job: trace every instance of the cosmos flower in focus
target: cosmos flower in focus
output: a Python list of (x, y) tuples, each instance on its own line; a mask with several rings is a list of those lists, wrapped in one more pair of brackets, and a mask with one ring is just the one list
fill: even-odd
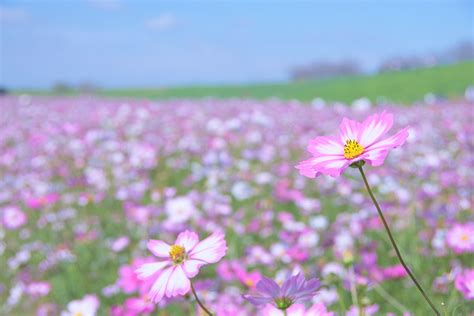
[(315, 296), (320, 286), (320, 281), (314, 278), (306, 281), (303, 275), (297, 274), (284, 281), (281, 287), (271, 279), (264, 277), (258, 282), (256, 287), (257, 293), (250, 295), (244, 295), (243, 297), (252, 304), (258, 307), (263, 307), (268, 304), (271, 304), (281, 310), (286, 310), (296, 303), (302, 303), (309, 300), (314, 296)]
[(403, 144), (408, 136), (408, 128), (403, 129), (394, 135), (387, 138), (382, 138), (391, 128), (393, 124), (393, 115), (384, 111), (384, 112), (370, 116), (362, 123), (344, 118), (341, 123), (339, 135), (335, 136), (319, 136), (310, 141), (307, 150), (313, 155), (310, 159), (300, 162), (296, 167), (302, 175), (310, 178), (314, 178), (320, 174), (329, 175), (333, 177), (337, 177), (351, 164), (358, 161), (363, 161), (373, 166), (379, 166), (383, 163), (390, 150)]
[(468, 269), (457, 275), (455, 281), (455, 286), (457, 290), (461, 292), (464, 296), (465, 299), (470, 300), (474, 300), (474, 269)]
[(141, 265), (136, 271), (139, 279), (146, 280), (153, 279), (154, 281), (149, 294), (151, 300), (156, 303), (160, 301), (164, 296), (169, 297), (174, 297), (180, 295), (184, 295), (189, 292), (191, 285), (189, 280), (197, 275), (201, 266), (217, 262), (226, 254), (227, 248), (223, 233), (215, 233), (200, 242), (197, 233), (185, 231), (179, 234), (173, 246), (159, 240), (150, 240), (148, 243), (148, 249), (161, 260)]
[(14, 230), (24, 225), (27, 221), (27, 217), (25, 213), (23, 212), (18, 208), (14, 206), (8, 206), (3, 209), (3, 212), (2, 221), (6, 229)]
[(84, 316), (95, 316), (99, 307), (100, 303), (98, 299), (95, 295), (86, 295), (83, 299), (79, 300), (75, 300), (68, 303), (67, 307), (67, 311), (63, 311), (60, 316), (75, 316), (79, 315)]
[(447, 233), (446, 240), (448, 245), (454, 252), (458, 254), (465, 253), (474, 252), (474, 223), (467, 223), (465, 224), (457, 224), (452, 227)]

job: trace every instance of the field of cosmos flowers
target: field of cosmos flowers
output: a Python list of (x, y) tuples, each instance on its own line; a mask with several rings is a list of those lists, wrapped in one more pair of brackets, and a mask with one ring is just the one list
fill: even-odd
[(273, 99), (258, 101), (237, 99), (152, 101), (87, 97), (33, 97), (24, 95), (1, 97), (0, 138), (0, 315), (130, 316), (135, 315), (288, 315), (311, 316), (342, 315), (430, 315), (434, 313), (400, 263), (357, 168), (349, 168), (349, 164), (365, 161), (364, 171), (408, 267), (442, 315), (474, 315), (474, 217), (473, 213), (474, 157), (474, 114), (472, 101), (462, 99), (407, 105), (358, 103), (354, 106), (327, 104), (320, 100), (307, 104)]

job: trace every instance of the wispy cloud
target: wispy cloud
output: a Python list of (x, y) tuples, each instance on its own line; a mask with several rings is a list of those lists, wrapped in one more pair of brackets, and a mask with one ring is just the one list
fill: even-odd
[(26, 20), (28, 17), (27, 11), (22, 8), (0, 6), (0, 21), (3, 22), (14, 22)]
[(122, 4), (120, 0), (85, 0), (89, 3), (96, 8), (103, 10), (112, 11), (119, 9), (122, 7)]
[(156, 31), (164, 31), (172, 28), (176, 25), (178, 21), (174, 15), (170, 13), (165, 13), (153, 18), (146, 21), (145, 25), (149, 28)]

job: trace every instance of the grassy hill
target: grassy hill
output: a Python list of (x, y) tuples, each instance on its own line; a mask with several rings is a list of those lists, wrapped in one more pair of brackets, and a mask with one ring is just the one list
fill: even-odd
[(117, 89), (100, 91), (101, 95), (113, 97), (138, 97), (166, 99), (171, 98), (190, 98), (217, 97), (222, 98), (239, 97), (263, 99), (274, 96), (284, 99), (298, 99), (304, 101), (310, 101), (316, 97), (320, 97), (327, 100), (348, 102), (361, 97), (367, 97), (372, 100), (382, 96), (392, 101), (406, 103), (422, 99), (426, 93), (431, 92), (448, 98), (463, 95), (467, 86), (474, 85), (474, 61), (458, 64), (406, 71), (392, 72), (367, 76), (358, 76), (315, 81), (307, 81), (272, 84), (264, 84), (217, 86), (198, 86), (163, 88)]

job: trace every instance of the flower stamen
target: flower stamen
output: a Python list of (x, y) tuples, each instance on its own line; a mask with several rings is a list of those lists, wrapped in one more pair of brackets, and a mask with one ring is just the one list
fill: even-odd
[(360, 145), (358, 141), (354, 140), (347, 140), (345, 145), (344, 146), (344, 157), (347, 159), (352, 159), (357, 157), (361, 155), (364, 151), (364, 147)]
[(186, 258), (186, 253), (185, 248), (179, 245), (172, 245), (169, 252), (170, 257), (172, 260), (174, 264), (179, 264), (183, 262)]

